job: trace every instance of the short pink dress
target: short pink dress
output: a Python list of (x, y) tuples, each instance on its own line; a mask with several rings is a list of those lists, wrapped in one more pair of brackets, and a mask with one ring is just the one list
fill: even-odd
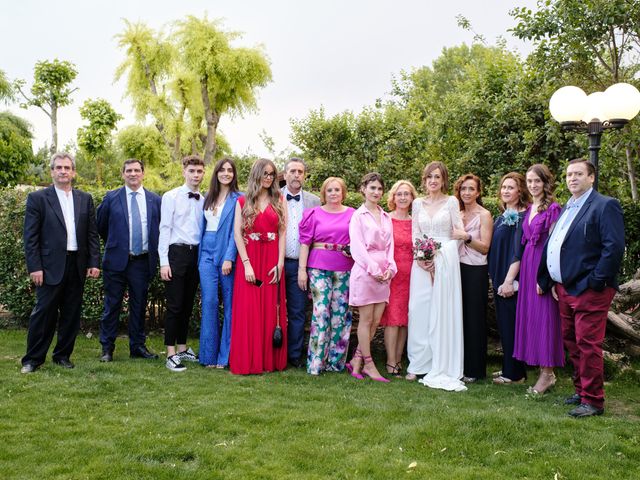
[(403, 220), (392, 218), (394, 245), (394, 258), (397, 268), (397, 272), (390, 284), (390, 295), (389, 302), (385, 309), (383, 316), (380, 323), (381, 326), (390, 326), (407, 327), (408, 323), (408, 311), (411, 269), (413, 261), (412, 226), (412, 222), (411, 218)]
[(390, 281), (383, 283), (378, 282), (373, 276), (383, 275), (386, 270), (391, 270), (392, 278), (396, 274), (397, 269), (393, 254), (394, 250), (393, 230), (391, 217), (378, 206), (380, 213), (380, 224), (378, 224), (374, 217), (363, 204), (354, 213), (351, 219), (349, 228), (351, 253), (354, 261), (349, 283), (349, 305), (354, 306), (362, 306), (389, 301), (390, 289)]

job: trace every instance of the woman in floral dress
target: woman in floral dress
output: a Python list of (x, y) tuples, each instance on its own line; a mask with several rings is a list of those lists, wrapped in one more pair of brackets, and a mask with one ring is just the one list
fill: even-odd
[(347, 189), (343, 178), (329, 177), (323, 183), (320, 192), (320, 197), (323, 205), (305, 211), (299, 226), (300, 250), (298, 278), (299, 287), (303, 290), (310, 288), (313, 305), (307, 360), (307, 372), (312, 375), (319, 375), (322, 371), (341, 372), (344, 368), (351, 329), (351, 313), (349, 309), (349, 279), (353, 261), (348, 253), (349, 239), (349, 223), (355, 210), (342, 204), (346, 197)]

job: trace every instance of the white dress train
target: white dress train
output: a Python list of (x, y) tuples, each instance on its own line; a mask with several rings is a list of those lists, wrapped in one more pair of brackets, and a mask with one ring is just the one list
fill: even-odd
[(461, 284), (458, 245), (459, 241), (451, 238), (453, 226), (463, 229), (458, 200), (451, 195), (443, 206), (431, 218), (423, 207), (423, 199), (416, 199), (412, 205), (412, 235), (414, 240), (424, 234), (441, 243), (441, 247), (435, 256), (435, 270), (433, 284), (430, 273), (425, 271), (414, 262), (411, 269), (407, 350), (409, 360), (408, 373), (426, 375), (419, 381), (429, 387), (452, 391), (463, 391), (467, 388), (461, 380), (463, 373), (463, 333)]

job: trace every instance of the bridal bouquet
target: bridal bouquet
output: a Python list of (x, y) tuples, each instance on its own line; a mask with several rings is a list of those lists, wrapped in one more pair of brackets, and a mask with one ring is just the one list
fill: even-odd
[[(437, 251), (441, 248), (441, 244), (432, 238), (424, 234), (423, 233), (422, 238), (416, 238), (414, 242), (413, 251), (413, 255), (415, 260), (422, 261), (430, 261), (434, 258)], [(431, 279), (433, 284), (434, 277), (431, 272)]]

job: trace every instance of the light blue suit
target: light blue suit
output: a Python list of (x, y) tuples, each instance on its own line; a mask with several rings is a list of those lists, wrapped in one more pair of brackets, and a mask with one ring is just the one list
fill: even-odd
[[(237, 249), (233, 236), (234, 216), (236, 201), (242, 194), (237, 191), (229, 195), (223, 207), (217, 231), (206, 231), (206, 220), (203, 220), (203, 235), (200, 247), (198, 264), (199, 268), (201, 289), (202, 311), (199, 357), (199, 362), (203, 365), (228, 365), (231, 330), (231, 312), (235, 262), (237, 255)], [(220, 335), (219, 308), (220, 299), (219, 288), (221, 290), (224, 309), (222, 333)], [(229, 275), (223, 275), (221, 269), (223, 262), (228, 260), (234, 263), (234, 267)]]

